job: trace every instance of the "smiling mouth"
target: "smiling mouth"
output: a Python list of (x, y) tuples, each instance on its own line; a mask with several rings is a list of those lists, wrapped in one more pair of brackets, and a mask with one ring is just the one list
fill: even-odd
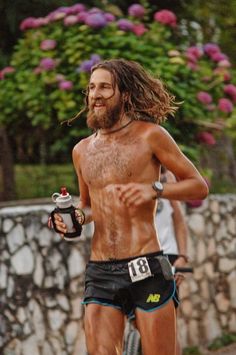
[(103, 104), (94, 104), (93, 108), (96, 109), (106, 108), (105, 107), (105, 105)]

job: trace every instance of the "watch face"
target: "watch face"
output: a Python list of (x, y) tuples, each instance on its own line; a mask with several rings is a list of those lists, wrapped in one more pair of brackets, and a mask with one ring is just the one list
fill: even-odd
[(154, 183), (154, 189), (159, 192), (162, 192), (163, 190), (163, 184), (161, 182), (157, 181)]

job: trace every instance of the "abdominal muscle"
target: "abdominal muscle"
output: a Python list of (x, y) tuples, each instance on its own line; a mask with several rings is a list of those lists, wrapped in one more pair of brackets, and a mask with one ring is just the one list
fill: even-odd
[(91, 260), (101, 260), (122, 259), (142, 255), (160, 250), (160, 246), (157, 239), (154, 221), (153, 213), (155, 206), (155, 202), (151, 201), (137, 208), (129, 208), (120, 201), (118, 199), (114, 191), (110, 190), (98, 190), (94, 191), (90, 191), (91, 205), (94, 224), (94, 234), (91, 249)]

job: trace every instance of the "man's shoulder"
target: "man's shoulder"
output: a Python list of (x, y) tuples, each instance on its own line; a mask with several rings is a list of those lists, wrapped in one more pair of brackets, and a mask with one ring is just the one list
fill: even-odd
[(168, 135), (168, 133), (165, 129), (165, 128), (156, 123), (149, 122), (139, 120), (141, 121), (136, 121), (136, 134), (137, 134), (146, 138), (149, 140), (150, 139), (155, 141), (159, 141), (161, 137)]
[(146, 121), (138, 120), (134, 122), (136, 123), (136, 129), (139, 130), (144, 133), (160, 132), (162, 129), (160, 125), (152, 122)]
[(79, 153), (85, 150), (91, 140), (93, 136), (93, 135), (86, 137), (82, 139), (75, 145), (73, 149), (73, 153)]

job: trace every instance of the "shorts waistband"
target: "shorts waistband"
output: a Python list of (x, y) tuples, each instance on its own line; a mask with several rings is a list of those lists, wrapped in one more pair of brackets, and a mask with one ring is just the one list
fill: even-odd
[(137, 258), (141, 257), (152, 258), (156, 256), (163, 255), (163, 251), (161, 250), (159, 251), (153, 252), (151, 253), (134, 256), (128, 258), (118, 259), (100, 260), (89, 260), (89, 264), (115, 264), (126, 263)]

